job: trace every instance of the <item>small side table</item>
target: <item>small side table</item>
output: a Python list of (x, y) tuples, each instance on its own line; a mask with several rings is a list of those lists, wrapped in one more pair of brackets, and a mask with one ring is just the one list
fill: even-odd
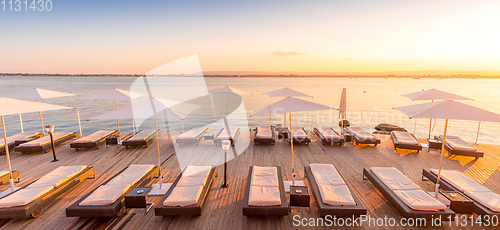
[(114, 145), (118, 144), (118, 139), (120, 138), (119, 135), (114, 135), (112, 136), (111, 136), (107, 138), (106, 139), (106, 144), (109, 145)]
[(430, 139), (428, 141), (428, 147), (430, 151), (430, 149), (441, 150), (442, 148), (442, 142), (440, 140), (436, 140)]
[(132, 190), (132, 191), (125, 196), (125, 205), (127, 209), (132, 208), (146, 208), (146, 213), (149, 211), (153, 204), (146, 201), (147, 196), (152, 189), (152, 187), (138, 187), (133, 189)]
[(351, 134), (347, 133), (344, 134), (345, 140), (345, 142), (352, 142), (352, 138), (353, 139)]
[(468, 198), (460, 192), (454, 191), (440, 191), (441, 195), (447, 199), (450, 203), (449, 206), (451, 210), (457, 213), (468, 214), (472, 214), (474, 205), (474, 202)]
[(205, 133), (203, 136), (205, 140), (213, 140), (214, 138), (214, 133)]
[(290, 186), (290, 206), (309, 207), (310, 205), (310, 196), (309, 191), (307, 186)]

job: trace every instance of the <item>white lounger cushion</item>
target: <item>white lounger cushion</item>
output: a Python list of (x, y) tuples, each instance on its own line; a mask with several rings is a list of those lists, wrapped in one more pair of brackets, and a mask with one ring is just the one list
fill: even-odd
[(470, 197), (474, 200), (485, 206), (491, 210), (496, 212), (500, 212), (500, 195), (497, 194), (491, 191), (483, 192), (473, 192), (465, 191), (465, 194)]
[(1, 177), (9, 173), (9, 171), (0, 171), (0, 177)]
[(76, 166), (61, 166), (49, 173), (39, 179), (35, 182), (29, 185), (28, 188), (44, 187), (51, 186), (56, 187), (65, 182), (69, 180), (82, 171), (88, 167), (85, 165), (78, 165)]
[(22, 189), (4, 198), (0, 199), (0, 208), (13, 207), (18, 206), (22, 206), (27, 204), (50, 191), (54, 187), (50, 186), (46, 186), (48, 187), (26, 188)]
[[(490, 190), (482, 185), (471, 179), (467, 177), (460, 172), (453, 170), (441, 170), (441, 178), (452, 185), (458, 189), (462, 192), (466, 191), (473, 192), (485, 192), (490, 191)], [(431, 172), (435, 173), (435, 175), (438, 175), (438, 170), (436, 169), (431, 169)]]
[(386, 185), (392, 190), (416, 190), (416, 189), (420, 190), (421, 188), (414, 183), (414, 182), (409, 179), (397, 169), (393, 167), (372, 167), (371, 170), (379, 179), (383, 181), (385, 185)]
[(331, 205), (357, 206), (347, 186), (345, 185), (336, 186), (328, 185), (320, 185), (322, 184), (318, 185), (323, 203)]
[(83, 206), (92, 206), (109, 205), (113, 203), (122, 195), (129, 189), (130, 185), (127, 185), (122, 184), (118, 185), (102, 185), (89, 196), (78, 205)]
[(199, 186), (203, 186), (206, 184), (211, 168), (211, 166), (187, 166), (183, 173), (181, 178), (177, 184), (176, 187), (184, 187)]
[(73, 143), (89, 143), (97, 141), (102, 138), (109, 135), (116, 131), (103, 130), (99, 130), (87, 136), (73, 141)]
[(131, 185), (137, 182), (138, 181), (148, 172), (155, 166), (153, 165), (130, 165), (128, 168), (106, 184), (107, 185), (113, 185), (124, 184)]
[(195, 205), (198, 201), (200, 197), (203, 190), (203, 185), (197, 185), (199, 186), (180, 187), (176, 186), (172, 191), (172, 192), (169, 196), (163, 203), (164, 206), (184, 206)]
[(257, 135), (255, 136), (262, 138), (271, 138), (272, 136), (272, 131), (271, 127), (267, 126), (257, 126)]
[(183, 133), (176, 138), (178, 139), (193, 139), (199, 136), (200, 136), (200, 134), (204, 133), (209, 129), (206, 127), (200, 127), (196, 128), (193, 128), (188, 131), (184, 133)]
[(164, 206), (184, 206), (195, 205), (199, 200), (202, 192), (205, 185), (208, 180), (209, 173), (212, 168), (211, 166), (187, 166), (183, 172), (182, 177), (173, 189), (172, 192), (163, 203)]
[[(459, 190), (477, 202), (485, 206), (491, 210), (496, 212), (500, 212), (500, 195), (493, 192), (486, 187), (471, 179), (466, 176), (459, 171), (451, 170), (441, 170), (441, 178), (445, 181), (449, 183)], [(438, 175), (438, 169), (430, 169), (436, 175)]]
[(102, 185), (97, 189), (89, 196), (79, 204), (83, 206), (88, 205), (92, 205), (96, 206), (101, 205), (108, 205), (113, 203), (120, 197), (133, 185), (148, 173), (155, 165), (131, 165), (125, 170), (110, 181), (104, 185)]
[[(49, 135), (48, 135), (41, 138), (28, 142), (19, 145), (24, 147), (27, 146), (40, 146), (51, 143), (51, 139)], [(58, 141), (57, 140), (70, 135), (74, 133), (68, 132), (70, 133), (64, 132), (55, 132), (53, 135), (53, 137), (54, 141)]]
[(276, 167), (264, 167), (254, 166), (253, 169), (251, 180), (251, 186), (272, 187), (279, 187), (277, 169)]
[(230, 134), (229, 136), (226, 128), (221, 129), (223, 130), (221, 131), (220, 131), (218, 136), (215, 138), (220, 139), (232, 139), (235, 135), (235, 134), (239, 132), (239, 127), (230, 127), (229, 130), (229, 134)]
[(280, 192), (278, 187), (266, 187), (254, 186), (250, 186), (249, 199), (248, 204), (251, 206), (270, 206), (281, 205)]
[(142, 130), (134, 135), (127, 139), (127, 141), (139, 141), (148, 139), (149, 137), (155, 133), (155, 130), (151, 129), (147, 129), (149, 130)]
[(338, 172), (332, 164), (310, 164), (310, 167), (313, 174), (318, 184), (336, 186), (345, 185), (344, 181)]
[(419, 189), (420, 190), (392, 190), (407, 206), (414, 210), (427, 211), (432, 211), (443, 210), (448, 207), (440, 202), (423, 190)]

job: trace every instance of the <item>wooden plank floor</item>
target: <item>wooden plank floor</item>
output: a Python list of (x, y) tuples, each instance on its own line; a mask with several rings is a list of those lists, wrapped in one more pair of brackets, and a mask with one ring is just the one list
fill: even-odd
[[(55, 148), (60, 161), (52, 164), (52, 153), (21, 154), (16, 152), (11, 154), (13, 169), (19, 170), (22, 181), (15, 186), (24, 186), (60, 166), (85, 164), (96, 168), (96, 178), (87, 180), (60, 196), (57, 202), (44, 210), (38, 218), (0, 220), (1, 229), (174, 229), (293, 229), (293, 216), (298, 214), (303, 218), (315, 218), (319, 217), (315, 202), (312, 197), (311, 208), (293, 208), (289, 216), (279, 217), (247, 217), (242, 215), (242, 202), (249, 165), (266, 166), (282, 166), (284, 180), (291, 180), (291, 154), (289, 142), (280, 141), (273, 145), (255, 145), (251, 141), (246, 150), (228, 163), (228, 188), (224, 189), (220, 187), (223, 181), (223, 168), (219, 167), (219, 176), (215, 178), (201, 216), (156, 217), (153, 210), (147, 213), (142, 209), (132, 209), (128, 213), (116, 218), (69, 218), (65, 216), (65, 208), (101, 184), (120, 170), (131, 164), (138, 163), (157, 164), (156, 142), (147, 148), (130, 148), (111, 146), (106, 148), (76, 151), (69, 147), (69, 142)], [(295, 167), (298, 180), (307, 181), (304, 176), (303, 167), (313, 163), (333, 163), (368, 209), (368, 214), (375, 218), (393, 217), (397, 219), (401, 217), (369, 180), (362, 180), (362, 169), (377, 166), (394, 166), (425, 190), (433, 191), (434, 183), (421, 180), (421, 169), (438, 168), (440, 155), (435, 151), (423, 151), (418, 154), (414, 151), (404, 150), (394, 151), (389, 137), (384, 135), (378, 136), (384, 141), (376, 147), (369, 145), (322, 146), (314, 134), (310, 134), (314, 141), (309, 145), (295, 145)], [(199, 165), (215, 165), (222, 161), (221, 146), (206, 145), (174, 147), (169, 139), (161, 139), (160, 148), (162, 161), (161, 166), (164, 182), (173, 182), (181, 170), (180, 165), (192, 164)], [(495, 192), (500, 193), (500, 146), (481, 144), (474, 146), (485, 152), (485, 157), (476, 161), (469, 157), (445, 157), (442, 168), (459, 170), (483, 184)], [(0, 167), (3, 171), (7, 169), (6, 160), (1, 160)], [(443, 227), (443, 229), (467, 229), (467, 227)], [(152, 201), (157, 203), (161, 197), (148, 197)], [(253, 137), (253, 133), (242, 132), (243, 136)], [(8, 189), (9, 185), (1, 185), (0, 191)], [(174, 153), (176, 148), (183, 155)], [(424, 226), (413, 229), (426, 229)], [(372, 226), (366, 229), (378, 229)]]

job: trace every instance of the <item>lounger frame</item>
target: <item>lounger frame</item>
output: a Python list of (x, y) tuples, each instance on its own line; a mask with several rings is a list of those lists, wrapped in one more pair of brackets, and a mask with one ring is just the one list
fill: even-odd
[(254, 142), (255, 144), (260, 143), (269, 143), (274, 145), (276, 140), (275, 132), (275, 128), (271, 126), (270, 125), (271, 133), (272, 133), (271, 137), (258, 137), (258, 126), (255, 130), (254, 138)]
[[(7, 184), (8, 184), (10, 180), (10, 176), (8, 172), (7, 174), (0, 177), (0, 185)], [(17, 179), (18, 180), (14, 182), (20, 182), (19, 172), (16, 170), (14, 171), (12, 171), (12, 173), (13, 179)]]
[[(16, 152), (26, 153), (37, 152), (42, 151), (49, 152), (52, 147), (50, 140), (49, 142), (43, 145), (33, 146), (21, 146), (21, 145), (14, 148)], [(74, 138), (78, 137), (80, 135), (76, 132), (73, 132), (69, 134), (71, 135), (67, 135), (61, 138), (54, 140), (54, 145), (56, 146)]]
[[(326, 137), (316, 128), (314, 128), (314, 131), (316, 134), (320, 139), (322, 144), (325, 145), (332, 145), (332, 146), (336, 143), (337, 143), (341, 146), (345, 142), (345, 138), (335, 139), (327, 137)], [(333, 132), (340, 136), (336, 131), (331, 128), (330, 128)]]
[[(492, 216), (495, 215), (500, 217), (500, 212), (496, 212), (477, 202), (475, 202), (473, 198), (468, 197), (465, 193), (461, 193), (465, 196), (474, 201), (474, 209), (473, 207), (473, 212), (481, 216), (486, 215)], [(426, 178), (434, 183), (436, 183), (437, 179), (437, 175), (430, 171), (423, 169), (422, 174), (422, 181)], [(440, 188), (447, 191), (455, 191), (459, 192), (460, 190), (452, 185), (441, 178), (440, 181)]]
[(10, 151), (11, 151), (17, 146), (24, 143), (37, 139), (44, 136), (42, 135), (44, 134), (36, 134), (32, 136), (23, 140), (15, 140), (12, 142), (6, 144), (8, 145), (1, 146), (0, 149), (0, 153), (5, 153), (5, 146), (8, 146), (9, 150)]
[[(22, 206), (13, 207), (5, 208), (0, 208), (0, 219), (17, 218), (24, 218), (30, 216), (35, 217), (39, 215), (43, 209), (45, 207), (49, 206), (56, 201), (56, 198), (70, 189), (77, 185), (84, 180), (88, 178), (95, 178), (95, 171), (94, 167), (88, 167), (77, 174), (70, 180), (66, 181), (60, 185), (54, 188), (45, 194), (39, 197), (26, 205)], [(23, 189), (37, 181), (35, 181), (21, 188)], [(20, 189), (15, 192), (22, 190)]]
[[(418, 153), (422, 150), (422, 146), (420, 143), (417, 145), (413, 145), (401, 143), (399, 141), (393, 132), (391, 132), (391, 139), (393, 143), (394, 149), (395, 151), (397, 148), (404, 149), (417, 150), (417, 154)], [(412, 133), (408, 133), (410, 136), (414, 138), (414, 140), (418, 142), (417, 138)]]
[[(476, 150), (475, 152), (469, 151), (457, 150), (455, 149), (447, 143), (445, 143), (445, 148), (451, 156), (452, 155), (457, 155), (464, 156), (475, 157), (476, 160), (483, 157), (485, 153), (477, 149)], [(442, 140), (439, 136), (435, 136), (435, 140), (438, 140), (442, 142)]]
[(196, 145), (203, 141), (204, 141), (204, 134), (205, 134), (210, 131), (209, 130), (208, 128), (204, 128), (206, 129), (202, 132), (198, 134), (193, 138), (180, 138), (182, 139), (177, 138), (176, 141), (179, 145), (188, 144), (196, 144)]
[[(318, 206), (318, 211), (321, 217), (329, 215), (337, 217), (352, 217), (357, 218), (365, 214), (366, 216), (367, 210), (361, 201), (356, 195), (350, 186), (347, 183), (347, 186), (357, 206), (330, 205), (322, 202), (321, 193), (319, 187), (311, 170), (310, 166), (304, 166), (304, 171), (309, 183), (311, 191), (313, 195)], [(340, 172), (338, 172), (341, 177), (345, 181)]]
[(379, 138), (378, 138), (372, 135), (376, 139), (368, 139), (362, 138), (356, 135), (356, 133), (352, 132), (351, 132), (349, 128), (344, 129), (352, 136), (352, 140), (356, 145), (361, 144), (374, 144), (375, 147), (382, 142), (381, 141)]
[(170, 195), (182, 176), (182, 173), (180, 173), (169, 189), (159, 202), (154, 208), (155, 212), (155, 216), (164, 216), (187, 215), (201, 215), (203, 206), (210, 190), (212, 184), (217, 173), (217, 167), (212, 167), (209, 173), (207, 182), (203, 188), (198, 201), (195, 205), (185, 206), (181, 207), (177, 206), (164, 206), (163, 203)]
[(103, 143), (105, 143), (107, 138), (114, 136), (119, 134), (118, 130), (114, 130), (114, 131), (104, 136), (98, 137), (100, 138), (94, 141), (84, 142), (74, 142), (70, 143), (70, 148), (75, 148), (76, 152), (77, 151), (81, 148), (95, 148), (99, 149)]
[(429, 221), (430, 221), (440, 216), (443, 221), (453, 220), (455, 213), (448, 208), (438, 211), (429, 211), (413, 210), (408, 206), (381, 180), (369, 169), (363, 168), (363, 179), (369, 179), (373, 184), (384, 196), (391, 204), (403, 217), (408, 218), (424, 218)]
[(150, 143), (154, 141), (156, 137), (156, 133), (158, 132), (158, 136), (162, 135), (160, 130), (157, 130), (154, 132), (146, 138), (142, 140), (128, 140), (134, 136), (135, 135), (133, 135), (126, 140), (122, 141), (122, 145), (126, 147), (127, 148), (132, 147), (143, 146), (148, 147)]
[[(235, 142), (238, 138), (241, 131), (242, 130), (238, 129), (237, 132), (233, 133), (231, 138), (228, 139), (230, 140), (232, 145), (234, 145)], [(225, 139), (219, 139), (219, 135), (226, 129), (222, 128), (217, 134), (214, 138), (214, 143), (217, 145), (222, 143), (222, 140), (227, 140)]]
[[(311, 139), (309, 135), (306, 130), (302, 127), (300, 127), (307, 136), (306, 138), (298, 138), (298, 137), (294, 135), (293, 138), (293, 143), (296, 144), (304, 144), (309, 145), (309, 144), (311, 141)], [(287, 128), (286, 128), (288, 135), (288, 141), (291, 141), (291, 135), (290, 131), (287, 126)]]
[(277, 167), (278, 179), (280, 195), (281, 203), (280, 205), (272, 206), (252, 206), (248, 205), (249, 199), (251, 180), (251, 176), (253, 171), (253, 166), (250, 166), (246, 184), (244, 197), (242, 203), (243, 201), (243, 215), (250, 216), (255, 216), (253, 215), (262, 216), (279, 216), (288, 215), (289, 211), (290, 211), (290, 207), (287, 200), (283, 179), (280, 166), (272, 166)]
[(121, 196), (113, 203), (109, 205), (91, 206), (80, 206), (79, 204), (89, 196), (102, 185), (106, 184), (128, 168), (128, 167), (123, 169), (105, 182), (97, 187), (93, 190), (85, 195), (70, 206), (66, 210), (66, 217), (112, 217), (119, 216), (125, 208), (125, 196), (136, 187), (142, 187), (149, 183), (151, 179), (152, 179), (158, 175), (159, 171), (158, 167), (154, 166), (151, 170), (142, 177), (139, 181), (134, 184)]

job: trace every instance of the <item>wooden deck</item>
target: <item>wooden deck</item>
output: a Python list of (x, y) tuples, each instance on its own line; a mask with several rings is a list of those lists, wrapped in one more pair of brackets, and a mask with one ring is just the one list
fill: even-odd
[[(211, 188), (201, 216), (156, 217), (153, 209), (147, 213), (142, 209), (131, 209), (128, 213), (116, 218), (69, 218), (65, 216), (65, 208), (98, 186), (126, 166), (136, 163), (157, 164), (156, 143), (146, 148), (103, 147), (98, 150), (83, 150), (79, 151), (69, 148), (69, 142), (56, 148), (57, 156), (61, 161), (52, 164), (52, 153), (21, 154), (16, 152), (11, 154), (13, 169), (20, 171), (21, 181), (15, 186), (22, 186), (35, 180), (59, 166), (84, 164), (95, 167), (97, 178), (87, 180), (59, 197), (57, 202), (43, 211), (38, 218), (0, 220), (0, 228), (6, 229), (172, 229), (293, 229), (293, 216), (297, 214), (304, 218), (319, 218), (316, 205), (312, 199), (310, 209), (293, 207), (290, 215), (282, 217), (247, 217), (242, 215), (242, 202), (249, 165), (266, 166), (282, 165), (284, 180), (291, 180), (291, 154), (289, 142), (280, 141), (274, 145), (254, 145), (252, 141), (246, 150), (228, 163), (228, 188), (224, 189), (220, 187), (223, 181), (223, 168), (219, 167), (219, 174)], [(314, 134), (310, 134), (313, 140), (309, 146), (303, 145), (295, 146), (295, 167), (298, 180), (305, 180), (303, 167), (313, 163), (330, 163), (335, 165), (368, 209), (368, 214), (375, 218), (393, 217), (399, 219), (400, 215), (386, 200), (370, 181), (362, 179), (362, 167), (394, 166), (425, 190), (433, 191), (434, 183), (421, 180), (421, 169), (438, 168), (440, 154), (435, 151), (421, 151), (418, 155), (415, 151), (403, 150), (394, 151), (389, 136), (381, 135), (382, 143), (376, 147), (368, 145), (323, 146)], [(444, 158), (443, 169), (455, 169), (463, 172), (496, 192), (500, 194), (500, 146), (482, 144), (475, 146), (485, 152), (485, 157), (476, 161), (469, 157), (458, 157)], [(200, 145), (198, 146), (181, 146), (186, 154), (178, 159), (185, 164), (215, 164), (222, 159), (221, 146)], [(165, 182), (172, 182), (181, 171), (172, 141), (162, 139), (160, 144), (162, 162), (161, 167)], [(445, 221), (443, 229), (467, 229), (471, 227), (445, 227), (449, 224)], [(0, 167), (3, 171), (7, 169), (6, 160), (1, 160)], [(9, 185), (1, 185), (0, 191), (8, 189)], [(148, 197), (152, 201), (159, 201), (160, 197)], [(253, 138), (253, 133), (243, 133)], [(364, 227), (369, 230), (376, 227)], [(422, 227), (414, 229), (428, 229)]]

